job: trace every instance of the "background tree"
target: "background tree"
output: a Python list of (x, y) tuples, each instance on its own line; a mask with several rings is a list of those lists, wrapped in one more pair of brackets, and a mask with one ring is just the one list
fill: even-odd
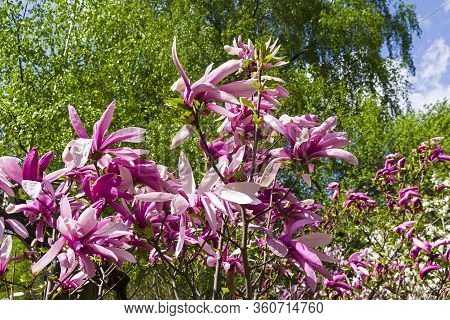
[[(211, 61), (225, 60), (226, 55), (220, 47), (231, 42), (233, 37), (238, 36), (266, 39), (278, 37), (291, 63), (280, 71), (285, 78), (292, 79), (287, 87), (293, 97), (281, 112), (314, 112), (324, 117), (336, 113), (353, 117), (363, 113), (364, 102), (368, 95), (375, 95), (384, 117), (400, 114), (400, 98), (406, 93), (407, 83), (398, 71), (401, 66), (414, 71), (411, 55), (412, 37), (419, 29), (413, 6), (397, 1), (380, 0), (300, 1), (283, 0), (239, 1), (110, 1), (101, 4), (96, 1), (8, 1), (2, 0), (0, 8), (1, 38), (0, 59), (1, 106), (0, 111), (1, 136), (0, 155), (12, 150), (16, 154), (22, 154), (32, 146), (38, 146), (46, 150), (55, 136), (65, 141), (71, 133), (67, 130), (66, 107), (70, 102), (79, 108), (88, 124), (92, 124), (109, 101), (115, 98), (120, 106), (119, 123), (149, 128), (146, 145), (151, 151), (150, 156), (159, 161), (175, 165), (174, 157), (166, 147), (179, 123), (186, 121), (182, 113), (166, 106), (163, 100), (176, 76), (176, 69), (171, 65), (169, 48), (172, 38), (176, 35), (180, 44), (180, 56), (186, 65), (193, 66), (189, 74), (200, 75)], [(185, 148), (193, 151), (194, 143)]]

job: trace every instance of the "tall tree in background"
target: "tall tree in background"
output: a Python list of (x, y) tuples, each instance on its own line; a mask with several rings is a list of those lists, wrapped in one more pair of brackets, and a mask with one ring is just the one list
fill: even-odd
[(0, 8), (0, 142), (0, 154), (11, 153), (22, 154), (32, 146), (48, 149), (55, 136), (66, 142), (71, 134), (67, 129), (66, 105), (70, 103), (78, 107), (88, 124), (92, 124), (109, 101), (115, 98), (120, 106), (117, 124), (148, 127), (147, 146), (153, 159), (175, 165), (175, 159), (166, 146), (181, 122), (187, 121), (182, 113), (166, 105), (163, 100), (177, 75), (171, 63), (168, 49), (174, 35), (183, 49), (179, 54), (184, 63), (199, 69), (188, 70), (190, 74), (200, 75), (211, 61), (225, 60), (225, 53), (217, 46), (229, 43), (234, 36), (265, 39), (277, 37), (284, 46), (284, 54), (291, 63), (280, 71), (285, 78), (293, 79), (287, 86), (291, 93), (290, 105), (283, 106), (285, 112), (314, 112), (325, 116), (332, 113), (358, 117), (364, 112), (364, 102), (371, 96), (381, 111), (381, 120), (400, 114), (400, 103), (409, 86), (401, 73), (402, 67), (414, 72), (411, 54), (413, 34), (420, 32), (413, 6), (401, 1), (379, 0), (330, 0), (307, 1), (291, 0), (153, 1), (113, 1), (101, 2), (88, 0), (20, 1), (1, 1)]

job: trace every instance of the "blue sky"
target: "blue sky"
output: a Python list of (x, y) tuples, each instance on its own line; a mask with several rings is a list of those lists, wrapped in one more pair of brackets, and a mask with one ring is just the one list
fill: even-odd
[(405, 1), (415, 5), (422, 32), (421, 36), (414, 38), (413, 58), (416, 68), (416, 74), (411, 80), (414, 86), (410, 96), (412, 107), (416, 110), (423, 110), (423, 105), (432, 103), (443, 100), (447, 97), (450, 102), (450, 0), (407, 0)]

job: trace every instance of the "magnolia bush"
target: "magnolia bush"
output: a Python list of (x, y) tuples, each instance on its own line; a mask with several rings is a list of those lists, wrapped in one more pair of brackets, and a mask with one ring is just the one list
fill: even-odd
[[(183, 109), (189, 119), (173, 138), (171, 147), (178, 151), (185, 140), (197, 137), (205, 168), (192, 168), (186, 154), (179, 151), (178, 168), (173, 170), (146, 158), (148, 151), (130, 147), (143, 140), (145, 129), (131, 127), (108, 133), (117, 104), (112, 102), (91, 130), (86, 130), (75, 108), (68, 106), (68, 116), (77, 137), (68, 143), (62, 155), (62, 167), (54, 171), (61, 162), (55, 161), (53, 151), (40, 155), (37, 148), (31, 149), (23, 160), (9, 156), (0, 157), (0, 187), (2, 194), (0, 224), (0, 277), (9, 299), (21, 293), (29, 298), (58, 299), (101, 299), (114, 292), (117, 298), (136, 298), (137, 289), (129, 287), (130, 278), (136, 278), (135, 286), (146, 281), (149, 272), (156, 271), (144, 289), (153, 290), (156, 297), (191, 299), (208, 298), (250, 299), (447, 297), (449, 274), (449, 238), (445, 238), (448, 211), (442, 213), (433, 191), (426, 206), (422, 187), (424, 176), (433, 165), (450, 160), (438, 147), (435, 140), (419, 148), (410, 165), (398, 154), (388, 156), (385, 167), (376, 173), (380, 191), (371, 198), (367, 193), (349, 191), (344, 194), (339, 183), (329, 185), (333, 203), (327, 209), (312, 199), (304, 199), (294, 193), (298, 185), (311, 186), (316, 163), (325, 158), (334, 158), (356, 166), (356, 157), (343, 149), (350, 144), (344, 132), (334, 131), (338, 119), (331, 117), (322, 122), (314, 115), (275, 117), (282, 100), (289, 97), (284, 80), (270, 75), (270, 70), (286, 64), (277, 54), (280, 48), (275, 40), (255, 46), (250, 40), (245, 44), (240, 37), (224, 50), (234, 58), (215, 68), (211, 64), (200, 79), (191, 82), (178, 57), (175, 40), (172, 49), (173, 61), (181, 77), (171, 87), (180, 97), (168, 100), (172, 106)], [(15, 270), (30, 261), (29, 278), (25, 285), (18, 282)], [(349, 224), (358, 229), (349, 242), (341, 232)], [(372, 221), (378, 216), (388, 223), (378, 230)], [(217, 134), (204, 129), (213, 122), (217, 124)], [(446, 192), (448, 187), (440, 183), (435, 192)], [(284, 173), (294, 177), (291, 182)], [(193, 175), (203, 170), (202, 176)]]
[(450, 156), (444, 153), (438, 143), (442, 138), (438, 137), (422, 144), (407, 158), (398, 153), (390, 154), (386, 157), (385, 166), (377, 171), (371, 186), (371, 190), (374, 196), (352, 190), (344, 192), (338, 183), (331, 184), (328, 188), (333, 193), (331, 197), (332, 203), (328, 208), (327, 231), (337, 236), (346, 229), (353, 235), (346, 235), (345, 239), (352, 244), (344, 248), (338, 246), (330, 247), (328, 253), (339, 260), (338, 266), (334, 271), (333, 280), (325, 279), (326, 287), (338, 289), (333, 293), (322, 291), (321, 297), (360, 299), (450, 299), (450, 213), (449, 209), (450, 191), (448, 180), (448, 164)]

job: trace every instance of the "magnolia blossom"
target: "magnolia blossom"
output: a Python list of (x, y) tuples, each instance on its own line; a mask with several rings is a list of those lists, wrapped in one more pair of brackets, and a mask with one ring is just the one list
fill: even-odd
[[(334, 116), (329, 118), (319, 126), (315, 126), (315, 117), (305, 117), (300, 119), (284, 117), (284, 123), (278, 119), (268, 114), (264, 115), (264, 121), (268, 123), (274, 130), (286, 138), (291, 148), (283, 148), (274, 150), (271, 152), (273, 156), (287, 159), (302, 160), (308, 162), (313, 159), (322, 157), (337, 158), (341, 159), (353, 165), (357, 165), (357, 158), (350, 152), (340, 149), (350, 144), (346, 137), (345, 133), (339, 132), (332, 132), (337, 124), (337, 120)], [(310, 171), (314, 168), (310, 166)]]
[(110, 126), (116, 105), (114, 100), (106, 109), (99, 121), (96, 122), (93, 129), (93, 133), (90, 139), (74, 106), (68, 105), (70, 122), (79, 138), (69, 143), (64, 152), (63, 159), (68, 167), (79, 167), (85, 165), (89, 156), (99, 158), (103, 152), (119, 156), (125, 152), (132, 155), (134, 159), (138, 158), (140, 154), (147, 153), (147, 151), (139, 150), (133, 150), (129, 148), (125, 148), (111, 149), (110, 147), (115, 144), (121, 142), (138, 143), (143, 141), (145, 130), (141, 128), (134, 127), (124, 128), (105, 136)]
[(67, 196), (63, 196), (60, 205), (60, 216), (57, 221), (57, 230), (61, 233), (61, 237), (55, 241), (46, 254), (36, 263), (32, 267), (32, 273), (36, 274), (46, 267), (59, 253), (66, 244), (76, 254), (79, 263), (85, 273), (90, 277), (94, 276), (95, 272), (95, 266), (89, 255), (95, 254), (102, 258), (111, 260), (120, 265), (124, 262), (136, 262), (135, 258), (129, 253), (121, 248), (126, 248), (127, 238), (131, 233), (126, 225), (119, 221), (115, 221), (111, 218), (106, 218), (98, 220), (97, 215), (100, 209), (103, 205), (102, 201), (96, 203), (86, 209), (79, 215), (77, 219), (72, 215), (72, 210)]
[(254, 197), (259, 188), (258, 184), (247, 182), (231, 183), (223, 185), (219, 181), (219, 177), (212, 167), (206, 174), (197, 188), (195, 182), (193, 172), (190, 164), (183, 152), (180, 155), (178, 168), (180, 188), (177, 193), (157, 192), (149, 192), (141, 194), (135, 196), (136, 199), (141, 201), (159, 203), (170, 202), (170, 210), (172, 215), (180, 215), (180, 227), (177, 246), (175, 253), (178, 257), (184, 245), (186, 225), (189, 218), (187, 213), (188, 209), (198, 212), (198, 208), (203, 208), (205, 213), (205, 218), (209, 226), (214, 233), (218, 230), (219, 222), (217, 213), (226, 214), (228, 213), (225, 202), (240, 204), (255, 204), (259, 201)]
[(336, 201), (339, 196), (340, 188), (340, 184), (336, 182), (332, 182), (334, 183), (329, 184), (327, 188), (328, 191), (333, 191), (331, 198), (332, 201)]
[[(171, 89), (179, 92), (182, 96), (185, 104), (192, 107), (194, 100), (199, 100), (205, 102), (215, 101), (220, 102), (227, 102), (235, 104), (240, 104), (236, 97), (249, 97), (256, 93), (257, 89), (253, 84), (256, 80), (252, 79), (233, 82), (228, 83), (219, 87), (216, 85), (225, 78), (240, 69), (242, 64), (241, 60), (230, 60), (213, 70), (211, 64), (206, 70), (204, 76), (192, 84), (191, 83), (178, 58), (176, 47), (176, 39), (174, 39), (172, 50), (172, 58), (181, 76), (182, 77), (172, 85)], [(207, 106), (214, 112), (220, 113), (226, 111), (221, 111), (222, 108), (214, 104)]]
[(394, 231), (400, 234), (401, 233), (403, 233), (409, 229), (410, 229), (415, 225), (416, 221), (407, 221), (400, 224), (394, 228)]
[(397, 203), (398, 207), (403, 207), (409, 209), (413, 209), (418, 207), (421, 205), (420, 200), (421, 196), (418, 192), (418, 187), (414, 186), (410, 187), (408, 187), (403, 189), (399, 191), (398, 195), (399, 199)]
[(370, 198), (367, 194), (368, 193), (357, 192), (353, 192), (353, 190), (349, 190), (348, 192), (347, 190), (346, 196), (347, 200), (344, 202), (343, 207), (346, 208), (353, 206), (354, 206), (361, 210), (365, 209), (369, 210), (373, 208), (377, 205), (376, 201)]
[[(250, 38), (247, 42), (247, 44), (243, 43), (241, 35), (238, 38), (233, 40), (232, 46), (226, 45), (225, 44), (224, 49), (228, 54), (237, 56), (243, 60), (248, 60), (254, 63), (250, 63), (250, 67), (255, 67), (255, 62), (258, 58), (258, 52)], [(283, 66), (289, 62), (282, 61), (285, 57), (275, 57), (282, 45), (277, 45), (278, 39), (272, 43), (271, 38), (265, 43), (265, 48), (267, 52), (271, 56), (271, 60), (275, 60), (275, 63), (266, 63), (261, 66), (262, 70)]]

